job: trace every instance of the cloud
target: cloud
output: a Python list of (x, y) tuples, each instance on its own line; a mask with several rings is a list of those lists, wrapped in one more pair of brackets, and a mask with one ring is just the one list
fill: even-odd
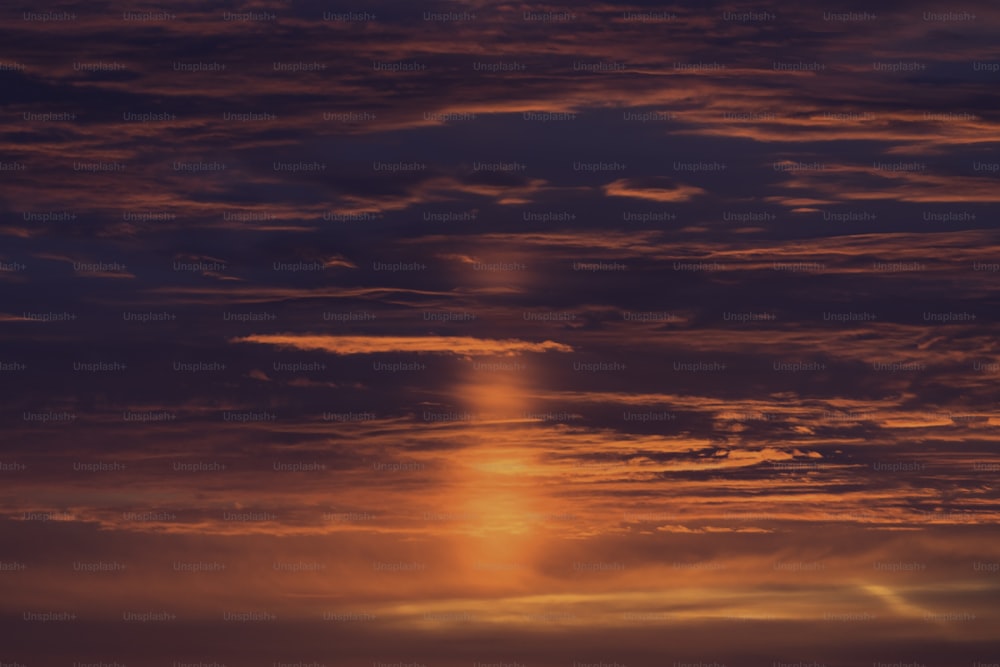
[(705, 194), (705, 190), (698, 187), (682, 184), (665, 183), (659, 186), (657, 180), (649, 181), (642, 181), (635, 179), (619, 179), (602, 187), (606, 195), (616, 197), (625, 197), (660, 202), (686, 202), (699, 195)]
[(464, 337), (427, 336), (423, 337), (389, 336), (342, 336), (299, 334), (277, 334), (269, 335), (260, 334), (229, 339), (233, 343), (254, 343), (301, 350), (317, 350), (339, 355), (371, 354), (382, 353), (434, 353), (467, 356), (498, 355), (511, 355), (526, 352), (573, 352), (572, 346), (547, 340), (542, 342), (532, 342), (514, 339), (498, 340)]

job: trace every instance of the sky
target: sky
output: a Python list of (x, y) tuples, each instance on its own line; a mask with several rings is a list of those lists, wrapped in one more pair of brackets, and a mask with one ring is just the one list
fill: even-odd
[(821, 667), (981, 667), (1000, 663), (1000, 452), (998, 298), (1000, 283), (1000, 7), (991, 1), (734, 4), (730, 2), (535, 4), (491, 1), (261, 2), (8, 3), (0, 19), (0, 667)]

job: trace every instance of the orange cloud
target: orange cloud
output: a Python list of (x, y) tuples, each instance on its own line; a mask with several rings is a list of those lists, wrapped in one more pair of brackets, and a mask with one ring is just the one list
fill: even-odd
[(702, 188), (682, 184), (668, 185), (664, 187), (649, 187), (638, 184), (634, 179), (619, 179), (602, 187), (607, 196), (626, 197), (662, 202), (683, 202), (690, 201), (693, 197), (706, 193)]
[(524, 352), (545, 352), (549, 351), (572, 352), (571, 346), (551, 341), (535, 342), (514, 339), (500, 340), (465, 337), (444, 337), (438, 336), (416, 337), (394, 336), (347, 336), (276, 334), (272, 335), (254, 335), (230, 339), (230, 342), (248, 342), (302, 350), (318, 350), (340, 355), (367, 354), (391, 352), (412, 353), (445, 353), (459, 355), (509, 355)]

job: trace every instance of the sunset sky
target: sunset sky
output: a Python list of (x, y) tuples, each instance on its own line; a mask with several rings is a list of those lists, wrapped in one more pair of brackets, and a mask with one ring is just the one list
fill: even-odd
[(989, 0), (860, 4), (684, 2), (551, 5), (508, 2), (168, 2), (160, 4), (89, 3), (7, 4), (0, 21), (0, 667), (289, 667), (977, 667), (1000, 663), (1000, 327), (1000, 5)]

